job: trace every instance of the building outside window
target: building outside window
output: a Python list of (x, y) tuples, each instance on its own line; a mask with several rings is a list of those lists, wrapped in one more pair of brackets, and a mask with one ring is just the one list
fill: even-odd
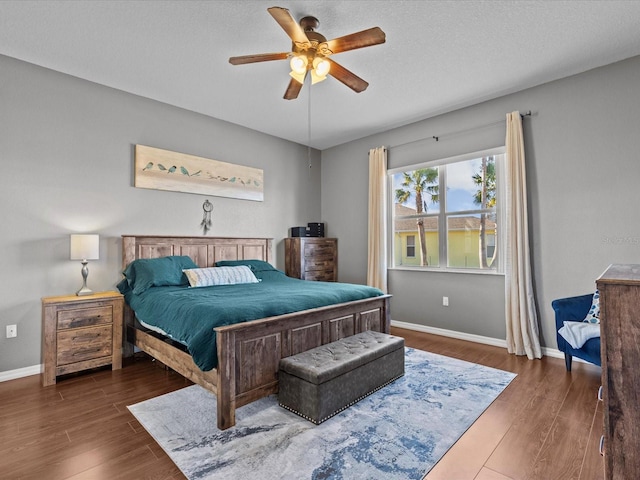
[(391, 188), (389, 189), (393, 215), (392, 223), (393, 267), (436, 269), (499, 271), (500, 237), (501, 233), (499, 229), (501, 211), (499, 202), (502, 180), (500, 175), (504, 158), (504, 148), (500, 148), (388, 171)]

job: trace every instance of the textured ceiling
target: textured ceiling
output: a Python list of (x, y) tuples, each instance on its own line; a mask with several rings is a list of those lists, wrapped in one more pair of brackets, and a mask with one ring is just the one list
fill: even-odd
[[(640, 54), (640, 1), (329, 1), (325, 0), (305, 1), (185, 1), (6, 1), (0, 1), (0, 53), (81, 78), (238, 124), (252, 129), (306, 145), (313, 147), (323, 149), (385, 130)], [(321, 20), (319, 30), (328, 40), (378, 25), (386, 32), (386, 44), (334, 55), (333, 59), (370, 83), (368, 90), (357, 94), (332, 78), (310, 88), (306, 83), (297, 100), (288, 101), (281, 99), (290, 78), (285, 60), (232, 67), (227, 61), (230, 56), (290, 50), (290, 40), (266, 10), (275, 5), (288, 8), (296, 19), (309, 14)]]

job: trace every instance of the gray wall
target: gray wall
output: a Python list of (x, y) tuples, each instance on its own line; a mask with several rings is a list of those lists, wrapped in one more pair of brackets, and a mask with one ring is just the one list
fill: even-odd
[[(640, 107), (640, 56), (624, 61), (352, 142), (322, 151), (322, 215), (339, 241), (340, 281), (365, 282), (366, 276), (368, 150), (378, 146), (389, 146), (389, 168), (504, 145), (504, 123), (499, 124), (508, 112), (532, 110), (535, 115), (524, 119), (532, 254), (535, 286), (540, 318), (543, 345), (556, 348), (554, 318), (550, 303), (555, 298), (593, 292), (595, 280), (610, 263), (640, 263), (640, 223), (637, 210), (640, 203), (640, 138), (638, 126)], [(504, 298), (504, 276), (431, 272), (411, 272), (395, 270), (389, 272), (389, 289), (393, 295), (391, 311), (394, 320), (501, 339), (505, 339)], [(404, 143), (440, 135), (440, 141), (427, 140), (399, 147)], [(450, 307), (441, 306), (443, 295), (449, 296)], [(438, 92), (423, 92), (425, 96)]]
[[(640, 139), (636, 118), (640, 108), (640, 57), (635, 58), (322, 151), (322, 170), (318, 152), (313, 152), (312, 174), (308, 174), (306, 148), (231, 124), (0, 56), (0, 247), (2, 254), (0, 313), (0, 372), (39, 364), (41, 336), (40, 297), (73, 293), (81, 285), (80, 264), (68, 259), (68, 234), (91, 231), (101, 235), (101, 259), (90, 263), (89, 286), (95, 290), (113, 289), (120, 277), (120, 234), (162, 234), (199, 235), (203, 201), (208, 197), (214, 206), (212, 236), (273, 236), (276, 246), (276, 265), (283, 269), (283, 240), (289, 227), (318, 219), (327, 222), (328, 235), (339, 237), (340, 281), (364, 283), (366, 275), (368, 149), (383, 145), (390, 146), (390, 168), (504, 144), (504, 125), (475, 128), (500, 122), (507, 112), (533, 110), (534, 116), (524, 119), (533, 263), (544, 345), (555, 347), (551, 299), (593, 291), (595, 280), (609, 263), (640, 263), (640, 224), (637, 219)], [(502, 276), (422, 272), (391, 271), (392, 319), (496, 338), (504, 338), (504, 288)], [(260, 168), (265, 170), (265, 202), (256, 202), (133, 188), (133, 145), (142, 144)], [(4, 329), (7, 324), (18, 324), (18, 339), (5, 339)], [(399, 147), (404, 142), (441, 135), (439, 143), (429, 140)], [(441, 307), (441, 296), (449, 295), (451, 307)]]
[[(100, 233), (100, 260), (90, 262), (89, 287), (96, 291), (113, 289), (120, 278), (121, 262), (120, 235), (128, 234), (201, 235), (202, 203), (208, 198), (213, 205), (211, 236), (253, 236), (274, 238), (277, 266), (284, 269), (283, 240), (291, 226), (320, 219), (320, 153), (313, 150), (311, 174), (308, 168), (306, 147), (188, 111), (105, 87), (0, 55), (0, 250), (2, 257), (0, 282), (0, 372), (41, 364), (41, 296), (73, 294), (81, 285), (80, 262), (69, 260), (69, 234), (81, 232)], [(133, 188), (133, 148), (136, 143), (264, 169), (265, 184), (264, 202)], [(6, 339), (4, 327), (9, 324), (18, 324), (18, 338)]]

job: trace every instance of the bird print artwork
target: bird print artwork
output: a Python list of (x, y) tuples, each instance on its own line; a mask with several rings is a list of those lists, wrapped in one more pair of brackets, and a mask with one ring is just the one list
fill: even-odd
[(204, 158), (136, 144), (135, 155), (135, 165), (134, 186), (140, 188), (147, 188), (188, 193), (193, 193), (259, 201), (263, 201), (264, 195), (264, 173), (261, 169)]

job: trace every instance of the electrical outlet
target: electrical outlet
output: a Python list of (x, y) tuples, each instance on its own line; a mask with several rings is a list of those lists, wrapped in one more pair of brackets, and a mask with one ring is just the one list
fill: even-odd
[(6, 338), (12, 338), (17, 337), (17, 325), (7, 325), (6, 328)]
[(442, 302), (443, 306), (449, 306), (449, 298), (447, 296), (443, 296), (443, 298)]

